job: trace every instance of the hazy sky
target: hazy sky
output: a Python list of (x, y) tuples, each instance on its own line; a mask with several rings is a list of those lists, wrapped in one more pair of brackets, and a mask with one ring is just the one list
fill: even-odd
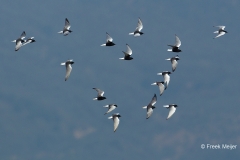
[[(41, 160), (87, 160), (97, 159), (104, 160), (117, 159), (121, 160), (134, 159), (142, 160), (151, 159), (155, 160), (202, 159), (237, 159), (240, 155), (240, 142), (239, 127), (240, 119), (239, 110), (240, 97), (239, 44), (240, 38), (238, 32), (240, 25), (239, 19), (240, 13), (239, 9), (240, 1), (235, 0), (203, 1), (145, 1), (141, 0), (117, 1), (79, 1), (75, 0), (63, 1), (37, 1), (24, 0), (20, 1), (2, 1), (0, 7), (1, 28), (0, 33), (2, 38), (0, 46), (1, 55), (0, 64), (1, 81), (0, 90), (0, 159), (7, 160), (24, 160), (28, 159)], [(164, 80), (157, 73), (167, 70), (171, 71), (171, 62), (164, 60), (177, 54), (167, 51), (169, 44), (175, 44), (175, 33), (179, 36), (182, 42), (179, 64), (175, 72), (171, 76), (171, 80), (168, 88), (160, 98), (158, 87), (149, 85), (154, 82)], [(106, 119), (112, 114), (102, 115), (107, 111), (103, 106), (114, 102), (119, 107), (112, 112), (121, 114), (119, 129), (114, 134), (112, 120)], [(19, 37), (24, 30), (28, 37), (35, 37), (36, 42), (23, 47), (15, 53), (15, 44), (10, 41)], [(149, 103), (155, 92), (158, 99), (152, 116), (146, 121), (146, 110), (141, 108)], [(69, 59), (74, 59), (73, 69), (70, 78), (65, 82), (65, 67), (59, 64)], [(238, 145), (236, 149), (201, 149), (201, 144), (221, 145), (226, 144)], [(136, 38), (127, 34), (135, 30), (139, 16), (143, 23), (143, 35)], [(56, 33), (63, 29), (65, 17), (70, 20), (72, 33), (66, 36)], [(213, 40), (216, 35), (214, 25), (225, 25), (228, 34)], [(129, 61), (118, 60), (123, 56), (122, 51), (126, 51), (126, 42), (131, 47), (133, 60)], [(174, 103), (179, 105), (173, 116), (167, 121), (168, 110), (162, 106)], [(97, 94), (93, 87), (99, 88), (105, 91), (106, 101), (92, 101)], [(115, 47), (100, 47), (106, 40), (106, 31), (112, 36)]]

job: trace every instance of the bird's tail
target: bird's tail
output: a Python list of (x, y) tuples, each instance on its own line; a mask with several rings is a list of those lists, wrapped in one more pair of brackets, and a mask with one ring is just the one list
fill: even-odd
[(130, 33), (128, 34), (130, 35), (134, 35), (134, 32)]

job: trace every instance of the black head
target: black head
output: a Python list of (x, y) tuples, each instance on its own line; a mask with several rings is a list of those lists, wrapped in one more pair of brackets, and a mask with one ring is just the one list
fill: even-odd
[(152, 105), (152, 109), (155, 109), (157, 107), (153, 106)]
[(121, 117), (121, 115), (117, 115), (117, 117)]
[(73, 31), (71, 30), (67, 30), (71, 33)]
[(118, 107), (116, 104), (113, 106)]

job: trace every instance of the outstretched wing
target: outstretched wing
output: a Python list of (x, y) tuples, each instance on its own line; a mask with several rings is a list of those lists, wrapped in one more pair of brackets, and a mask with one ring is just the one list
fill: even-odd
[(220, 29), (224, 30), (225, 28), (225, 26), (214, 26), (217, 27)]
[(98, 92), (98, 96), (103, 96), (104, 93), (105, 92), (97, 88), (92, 88), (94, 89)]
[(106, 31), (107, 36), (106, 40), (107, 39), (106, 41), (108, 42), (112, 42), (113, 40), (113, 39)]
[(172, 71), (174, 72), (176, 68), (178, 63), (176, 59), (174, 59), (170, 62), (172, 62)]
[(150, 103), (152, 106), (157, 102), (157, 97), (155, 93)]
[(175, 113), (176, 109), (174, 106), (171, 106), (169, 109), (169, 113), (167, 119), (168, 119)]
[(119, 118), (116, 116), (113, 117), (114, 125), (114, 133), (116, 131), (120, 122)]
[(176, 42), (175, 45), (176, 47), (180, 47), (181, 46), (181, 42), (178, 36), (176, 35), (175, 34), (175, 38)]
[(126, 52), (122, 52), (126, 55), (124, 56), (128, 56), (132, 55), (132, 51), (128, 44), (126, 44), (127, 48)]
[(72, 70), (71, 64), (70, 63), (66, 63), (66, 73), (65, 80), (66, 82), (69, 77)]
[(138, 25), (136, 29), (136, 31), (140, 31), (139, 32), (143, 29), (143, 25), (140, 18), (138, 20)]
[(217, 38), (224, 35), (225, 33), (226, 32), (221, 32), (214, 38)]
[(65, 21), (65, 25), (64, 28), (68, 30), (69, 30), (71, 26), (69, 21), (66, 17)]
[(147, 119), (152, 115), (153, 111), (153, 110), (150, 106), (147, 110), (147, 118), (146, 116)]

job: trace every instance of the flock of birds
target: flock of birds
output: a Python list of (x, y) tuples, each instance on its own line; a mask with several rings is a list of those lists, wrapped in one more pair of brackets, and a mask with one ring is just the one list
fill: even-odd
[[(164, 71), (160, 73), (157, 73), (157, 75), (162, 75), (164, 80), (160, 82), (155, 82), (150, 85), (157, 85), (159, 88), (160, 92), (160, 96), (161, 96), (168, 86), (170, 81), (170, 76), (171, 72), (169, 71)], [(18, 39), (11, 41), (16, 43), (15, 50), (16, 51), (18, 51), (22, 46), (35, 42), (34, 37), (31, 37), (27, 39), (25, 39), (26, 35), (25, 30)], [(155, 103), (157, 102), (157, 97), (155, 93), (152, 99), (148, 105), (143, 107), (143, 108), (147, 110), (147, 114), (146, 118), (148, 119), (152, 114), (155, 107)], [(176, 34), (175, 36), (175, 45), (167, 45), (171, 47), (171, 49), (166, 50), (168, 51), (177, 53), (182, 51), (178, 48), (181, 46), (181, 42), (178, 36)], [(65, 62), (61, 63), (62, 66), (63, 64), (66, 68), (65, 82), (68, 79), (71, 73), (72, 69), (72, 64), (74, 64), (73, 60), (68, 60)], [(144, 33), (140, 31), (143, 29), (143, 25), (141, 20), (139, 17), (138, 22), (138, 24), (134, 32), (128, 34), (136, 37), (140, 36), (144, 34)], [(120, 122), (119, 117), (121, 117), (120, 113), (115, 113), (111, 115), (113, 116), (108, 117), (108, 119), (113, 119), (114, 127), (114, 132), (116, 131), (118, 127)], [(62, 31), (57, 32), (66, 36), (73, 31), (69, 30), (71, 26), (69, 21), (66, 17), (65, 21), (65, 25)], [(132, 51), (129, 45), (127, 44), (126, 43), (127, 49), (125, 53), (123, 50), (124, 56), (124, 57), (118, 59), (125, 60), (131, 60), (134, 58), (130, 56), (132, 55)], [(177, 54), (176, 56), (166, 59), (167, 60), (171, 61), (172, 68), (172, 72), (174, 72), (175, 71), (178, 64), (178, 60), (180, 60), (179, 56)], [(171, 118), (172, 116), (175, 112), (178, 105), (174, 104), (171, 104), (162, 106), (169, 109), (169, 113), (168, 114), (167, 119)], [(96, 88), (92, 88), (98, 92), (97, 96), (92, 100), (96, 100), (100, 101), (105, 99), (107, 98), (103, 96), (105, 91), (101, 91), (103, 90)], [(224, 35), (224, 34), (228, 32), (224, 30), (226, 26), (212, 26), (214, 27), (218, 27), (219, 29), (213, 33), (217, 33), (217, 36), (214, 38), (217, 38)], [(114, 46), (113, 39), (108, 33), (106, 33), (107, 37), (106, 39), (106, 43), (105, 43), (100, 46)], [(105, 106), (108, 110), (104, 115), (108, 114), (114, 110), (118, 107), (116, 104), (109, 104)]]

